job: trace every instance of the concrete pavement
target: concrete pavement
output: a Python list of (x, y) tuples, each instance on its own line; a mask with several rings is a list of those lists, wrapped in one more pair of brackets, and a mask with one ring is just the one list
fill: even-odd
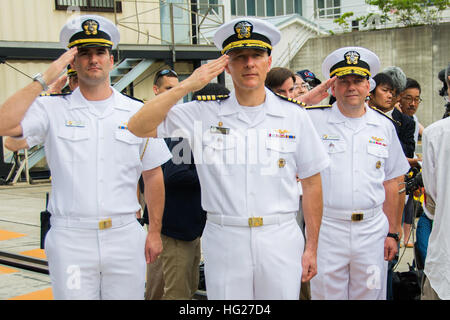
[[(46, 193), (50, 192), (51, 186), (49, 181), (42, 182), (31, 185), (24, 183), (18, 183), (13, 186), (0, 186), (0, 251), (13, 253), (45, 260), (45, 254), (40, 248), (40, 212), (45, 210), (46, 197)], [(0, 265), (0, 300), (11, 299), (39, 299), (43, 300), (52, 299), (50, 279), (48, 275), (38, 273), (4, 265)], [(407, 248), (400, 248), (400, 256), (404, 253), (400, 263), (396, 271), (408, 271), (408, 265), (413, 259), (413, 249)]]

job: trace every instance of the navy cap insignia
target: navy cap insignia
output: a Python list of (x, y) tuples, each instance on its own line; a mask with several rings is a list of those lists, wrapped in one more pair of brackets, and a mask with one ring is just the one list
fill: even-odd
[(98, 32), (99, 25), (97, 21), (90, 19), (85, 21), (84, 21), (82, 25), (82, 29), (83, 29), (86, 35), (96, 35)]
[(238, 22), (234, 27), (235, 32), (237, 35), (239, 39), (248, 38), (250, 38), (253, 29), (253, 25), (250, 22), (246, 21), (240, 21), (242, 22)]
[(358, 52), (354, 51), (349, 51), (344, 54), (344, 58), (346, 59), (347, 64), (351, 64), (355, 65), (358, 64), (360, 56), (360, 55)]

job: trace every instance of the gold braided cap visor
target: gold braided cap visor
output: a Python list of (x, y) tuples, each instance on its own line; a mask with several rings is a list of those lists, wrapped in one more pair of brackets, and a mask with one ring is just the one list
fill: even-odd
[(265, 42), (260, 40), (242, 40), (240, 41), (236, 41), (229, 44), (220, 52), (223, 54), (231, 49), (240, 48), (246, 48), (246, 47), (250, 48), (255, 47), (267, 49), (272, 50), (272, 46)]
[(75, 46), (81, 46), (79, 47), (95, 44), (101, 46), (113, 47), (113, 42), (105, 39), (97, 38), (99, 39), (94, 38), (90, 38), (88, 39), (82, 39), (76, 40), (70, 43), (69, 42), (68, 48), (71, 48)]
[(355, 74), (360, 75), (365, 77), (369, 76), (370, 78), (371, 74), (370, 71), (367, 69), (359, 67), (343, 67), (333, 70), (330, 74), (330, 78), (334, 76), (335, 75), (339, 77), (342, 76), (351, 74)]

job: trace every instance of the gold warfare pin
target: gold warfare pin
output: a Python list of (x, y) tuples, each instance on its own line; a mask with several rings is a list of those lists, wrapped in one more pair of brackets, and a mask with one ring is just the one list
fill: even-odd
[(227, 128), (219, 126), (211, 126), (210, 128), (210, 132), (214, 134), (219, 134), (228, 135), (230, 130), (230, 128)]

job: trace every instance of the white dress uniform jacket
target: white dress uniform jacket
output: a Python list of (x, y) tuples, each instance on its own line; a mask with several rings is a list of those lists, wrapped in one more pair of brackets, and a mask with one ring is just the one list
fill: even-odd
[[(303, 237), (294, 218), (299, 206), (299, 197), (296, 174), (302, 179), (318, 173), (329, 165), (329, 159), (305, 110), (274, 95), (270, 90), (266, 89), (266, 99), (261, 110), (254, 119), (250, 120), (232, 92), (227, 100), (202, 102), (195, 101), (173, 107), (158, 128), (158, 137), (182, 136), (190, 140), (201, 186), (202, 207), (209, 214), (202, 239), (202, 247), (204, 252), (206, 281), (209, 299), (298, 299), (301, 274), (301, 257), (303, 250)], [(263, 227), (249, 228), (249, 217), (264, 217)], [(272, 218), (276, 219), (274, 224), (265, 224)], [(213, 222), (212, 217), (220, 217)]]
[(366, 105), (366, 112), (358, 129), (354, 130), (349, 122), (351, 119), (344, 117), (334, 102), (333, 107), (323, 110), (309, 110), (309, 114), (321, 139), (324, 146), (331, 158), (331, 164), (323, 173), (322, 178), (324, 193), (324, 207), (347, 210), (370, 209), (382, 205), (385, 199), (385, 193), (383, 182), (404, 174), (409, 170), (409, 165), (403, 153), (394, 127), (390, 120), (382, 116)]
[(450, 300), (450, 238), (449, 234), (450, 226), (450, 172), (449, 168), (450, 150), (450, 118), (446, 118), (438, 121), (425, 128), (422, 139), (423, 153), (423, 164), (422, 171), (425, 190), (435, 200), (435, 210), (433, 227), (430, 235), (427, 254), (424, 271), (432, 287), (441, 299), (446, 300)]
[(294, 212), (298, 209), (298, 188), (296, 180), (296, 174), (302, 179), (320, 172), (328, 165), (329, 160), (304, 109), (294, 104), (276, 97), (270, 90), (266, 89), (266, 99), (263, 112), (251, 123), (240, 107), (233, 92), (227, 100), (200, 102), (196, 101), (174, 106), (168, 114), (165, 120), (158, 128), (158, 137), (182, 136), (189, 137), (198, 171), (199, 178), (202, 183), (202, 205), (205, 211), (220, 214), (245, 217)]
[(152, 169), (167, 161), (171, 156), (163, 140), (150, 138), (142, 162), (140, 158), (146, 144), (146, 139), (137, 137), (128, 131), (127, 126), (128, 119), (142, 106), (142, 102), (126, 97), (113, 89), (114, 103), (101, 114), (86, 100), (78, 88), (72, 94), (60, 96), (45, 96), (37, 98), (21, 123), (24, 137), (33, 136), (44, 137), (46, 157), (52, 174), (52, 190), (48, 210), (55, 216), (95, 217), (121, 215), (135, 212), (140, 208), (136, 195), (137, 182), (142, 171)]

